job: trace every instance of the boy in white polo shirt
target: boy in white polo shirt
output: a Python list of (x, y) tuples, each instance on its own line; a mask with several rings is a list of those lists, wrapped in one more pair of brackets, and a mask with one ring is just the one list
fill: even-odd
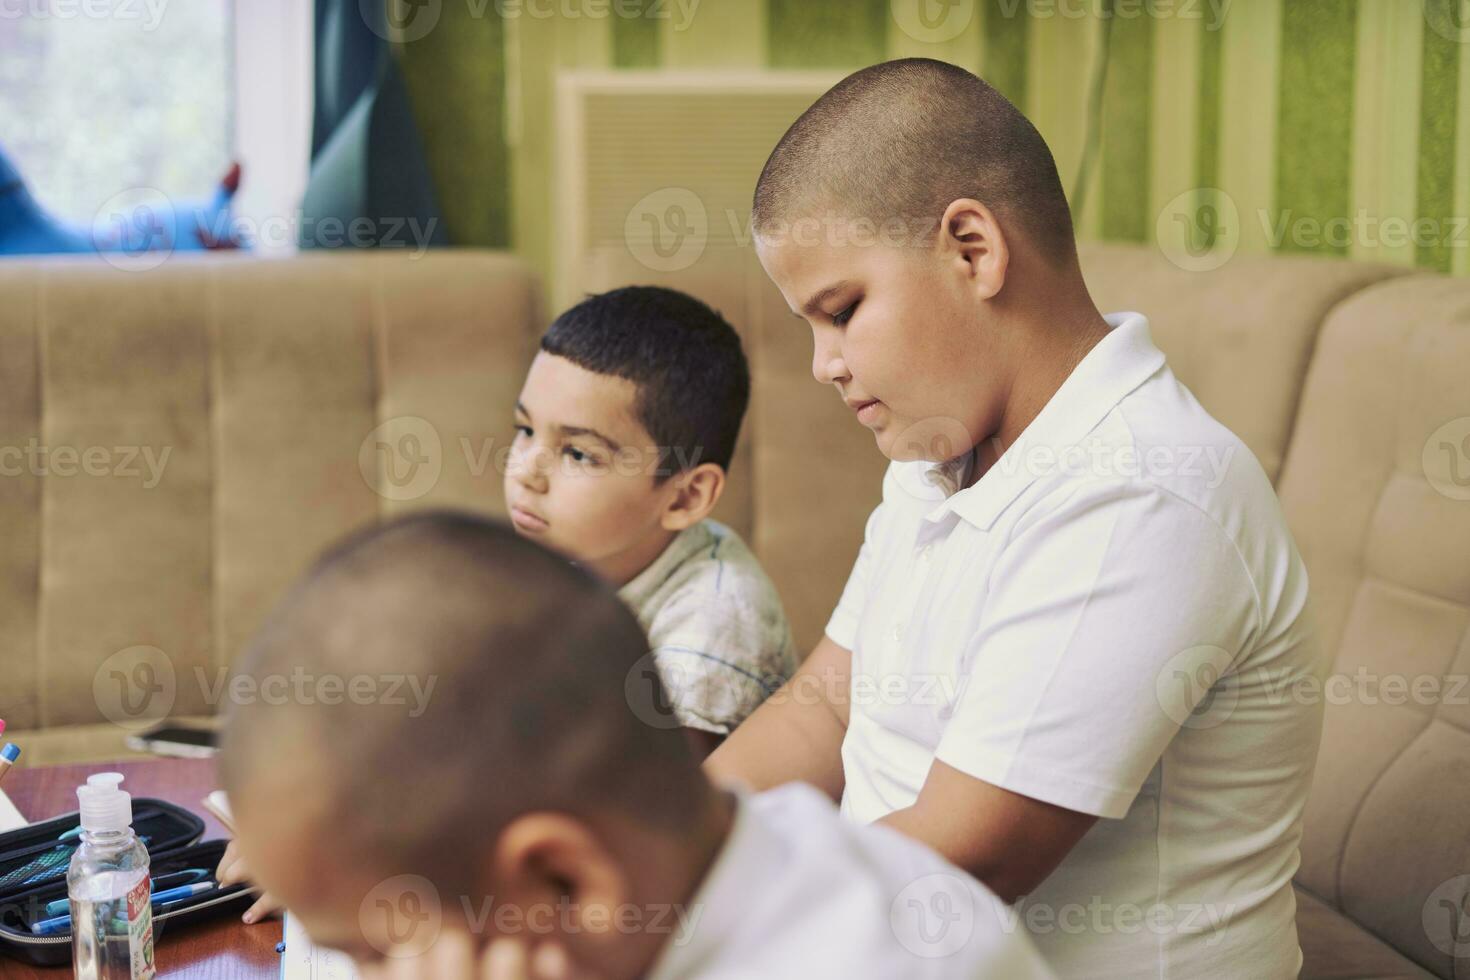
[(606, 583), (498, 524), (468, 515), (428, 512), (362, 532), (332, 549), (278, 604), (236, 669), (259, 680), (303, 667), (316, 675), (392, 671), (442, 679), (421, 712), (386, 703), (244, 703), (231, 709), (219, 764), (246, 857), (316, 942), (352, 955), (366, 980), (380, 977), (505, 980), (531, 975), (606, 980), (708, 978), (1042, 980), (1049, 975), (1024, 930), (1014, 928), (997, 898), (934, 852), (890, 829), (853, 826), (809, 786), (792, 785), (750, 797), (719, 791), (703, 776), (685, 737), (648, 721), (622, 683), (649, 646), (627, 606)]
[(814, 335), (813, 375), (834, 387), (892, 461), (849, 581), (822, 640), (789, 686), (824, 698), (776, 695), (707, 764), (713, 774), (761, 788), (800, 778), (827, 789), (854, 821), (887, 823), (930, 844), (1009, 900), (1062, 977), (1290, 977), (1300, 968), (1291, 878), (1299, 863), (1300, 818), (1320, 739), (1320, 704), (1292, 698), (1293, 687), (1327, 670), (1309, 625), (1306, 575), (1267, 478), (1244, 444), (1207, 414), (1171, 373), (1139, 313), (1099, 314), (1087, 293), (1077, 259), (1068, 209), (1049, 150), (1025, 117), (983, 81), (950, 64), (914, 59), (868, 67), (835, 86), (794, 124), (770, 156), (756, 190), (753, 221), (761, 263)]

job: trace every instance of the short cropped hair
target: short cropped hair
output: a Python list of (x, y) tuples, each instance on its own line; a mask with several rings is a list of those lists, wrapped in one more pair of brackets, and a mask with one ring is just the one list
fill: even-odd
[(783, 135), (761, 171), (754, 197), (752, 220), (756, 234), (768, 236), (783, 223), (810, 217), (824, 210), (846, 220), (868, 219), (878, 228), (896, 219), (908, 230), (905, 243), (930, 245), (943, 212), (953, 200), (970, 197), (990, 207), (1008, 230), (1018, 228), (1059, 268), (1076, 260), (1072, 219), (1052, 154), (1030, 120), (989, 84), (962, 68), (932, 59), (908, 58), (877, 64), (849, 75), (812, 104)]
[(718, 312), (687, 293), (655, 286), (628, 286), (589, 297), (558, 316), (540, 342), (541, 350), (566, 359), (588, 371), (630, 380), (637, 386), (634, 414), (661, 450), (656, 485), (677, 472), (668, 463), (691, 466), (713, 461), (728, 472), (749, 398), (750, 382), (748, 364), (737, 332)]
[(422, 874), (447, 889), (467, 889), (474, 848), (493, 844), (501, 828), (525, 811), (561, 812), (590, 820), (618, 814), (677, 833), (694, 821), (708, 788), (679, 729), (638, 714), (636, 692), (659, 683), (656, 671), (642, 671), (649, 645), (634, 616), (609, 585), (497, 522), (454, 512), (425, 512), (358, 533), (324, 555), (275, 608), (235, 668), (265, 691), (267, 678), (303, 671), (306, 678), (417, 677), (430, 692), (421, 707), (405, 702), (409, 686), (374, 688), (385, 697), (368, 700), (339, 696), (248, 700), (230, 707), (220, 762), (224, 786), (238, 800), (278, 767), (305, 766), (308, 776), (317, 775), (333, 829), (320, 846), (332, 858)]

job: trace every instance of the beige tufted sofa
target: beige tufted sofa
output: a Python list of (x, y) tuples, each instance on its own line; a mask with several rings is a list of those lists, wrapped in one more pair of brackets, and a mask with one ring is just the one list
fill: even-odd
[[(223, 669), (267, 604), (318, 547), (350, 528), (401, 509), (441, 503), (501, 510), (500, 477), (492, 453), (510, 434), (509, 409), (544, 319), (535, 283), (515, 260), (494, 253), (439, 252), (416, 261), (397, 255), (311, 257), (277, 263), (210, 257), (128, 274), (94, 263), (0, 263), (0, 446), (173, 447), (160, 481), (52, 472), (0, 476), (0, 708), (33, 763), (118, 756), (121, 732), (99, 676), (118, 653), (141, 645), (163, 651), (176, 677), (172, 714), (208, 714), (214, 706), (193, 678)], [(1090, 246), (1083, 262), (1101, 308), (1142, 310), (1179, 375), (1252, 448), (1276, 483), (1311, 575), (1319, 625), (1335, 657), (1335, 680), (1316, 695), (1327, 701), (1324, 743), (1302, 844), (1298, 916), (1308, 978), (1470, 977), (1470, 521), (1470, 283), (1385, 267), (1294, 257), (1237, 257), (1211, 273), (1182, 272), (1150, 248)], [(589, 289), (636, 281), (679, 285), (719, 307), (743, 331), (756, 385), (728, 491), (716, 514), (746, 536), (779, 585), (801, 647), (814, 643), (844, 580), (885, 467), (868, 434), (809, 374), (810, 340), (747, 252), (710, 249), (689, 269), (657, 275), (611, 247), (594, 255), (581, 284)]]

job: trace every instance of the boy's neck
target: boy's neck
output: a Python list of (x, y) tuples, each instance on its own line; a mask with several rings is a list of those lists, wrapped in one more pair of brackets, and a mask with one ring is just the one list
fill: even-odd
[[(687, 941), (701, 914), (696, 901), (712, 870), (722, 854), (733, 830), (736, 808), (736, 795), (711, 786), (701, 813), (689, 828), (675, 837), (665, 833), (642, 834), (637, 861), (629, 867), (631, 891), (628, 901), (640, 909), (674, 910), (664, 917), (668, 928), (631, 931), (617, 951), (616, 963), (609, 960), (605, 946), (600, 950), (603, 975), (610, 977), (643, 977), (651, 971), (672, 941)], [(585, 962), (575, 936), (568, 936), (568, 951), (575, 962)]]
[(1047, 311), (1044, 316), (1033, 319), (1018, 334), (1025, 333), (1024, 343), (999, 424), (994, 433), (975, 447), (976, 458), (963, 487), (973, 486), (1033, 422), (1090, 351), (1106, 336), (1110, 327), (1090, 300), (1067, 309)]
[(680, 532), (660, 528), (656, 533), (650, 534), (632, 547), (604, 558), (582, 563), (590, 570), (616, 588), (622, 588), (653, 564)]

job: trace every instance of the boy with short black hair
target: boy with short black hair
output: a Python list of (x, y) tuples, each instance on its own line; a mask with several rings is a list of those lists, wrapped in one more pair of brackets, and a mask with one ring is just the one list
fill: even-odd
[[(515, 532), (565, 555), (615, 586), (649, 636), (651, 650), (619, 685), (660, 693), (644, 712), (650, 722), (681, 729), (702, 759), (795, 671), (794, 644), (779, 597), (758, 562), (736, 533), (708, 516), (722, 495), (749, 396), (749, 374), (739, 336), (719, 314), (692, 296), (660, 287), (632, 286), (590, 297), (558, 316), (543, 338), (516, 405), (516, 433), (504, 480), (505, 495)], [(245, 881), (251, 872), (232, 843), (219, 864), (218, 875), (224, 882)], [(247, 923), (280, 907), (276, 898), (266, 893), (243, 915)], [(582, 654), (591, 660), (601, 653), (592, 643)]]
[(706, 754), (796, 670), (793, 640), (776, 590), (738, 534), (708, 516), (723, 493), (750, 391), (749, 372), (738, 334), (717, 312), (690, 295), (657, 286), (630, 286), (589, 297), (561, 314), (546, 332), (516, 404), (516, 434), (505, 479), (505, 496), (515, 530), (566, 555), (616, 586), (651, 638), (652, 659), (671, 698), (672, 718)]

